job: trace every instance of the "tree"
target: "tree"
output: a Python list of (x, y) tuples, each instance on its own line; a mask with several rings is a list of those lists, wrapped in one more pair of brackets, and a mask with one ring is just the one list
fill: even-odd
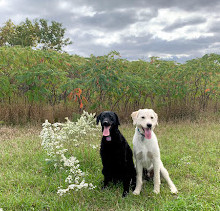
[(23, 47), (28, 46), (37, 46), (38, 42), (38, 29), (39, 27), (37, 23), (36, 23), (33, 25), (31, 21), (28, 19), (25, 20), (27, 21), (20, 23), (22, 24), (17, 25), (16, 28), (14, 36), (12, 38), (9, 43), (10, 44), (13, 46), (15, 45), (19, 45)]
[(69, 38), (65, 39), (64, 38), (65, 30), (67, 29), (63, 28), (62, 29), (62, 24), (54, 21), (50, 22), (53, 23), (49, 26), (48, 27), (48, 22), (44, 19), (40, 19), (39, 31), (40, 43), (42, 45), (42, 49), (51, 49), (59, 51), (61, 50), (63, 46), (66, 46), (72, 43)]
[(64, 38), (65, 33), (66, 29), (62, 28), (62, 24), (54, 21), (51, 22), (51, 25), (49, 25), (47, 20), (43, 19), (38, 20), (34, 20), (32, 23), (28, 18), (24, 21), (26, 22), (22, 22), (18, 25), (16, 25), (10, 20), (8, 20), (3, 27), (0, 27), (0, 46), (4, 46), (7, 45), (12, 46), (19, 45), (23, 47), (28, 46), (35, 47), (46, 50), (47, 49), (52, 49), (58, 51), (62, 51), (62, 47), (63, 47), (72, 43), (69, 38)]
[(14, 23), (10, 20), (12, 19), (9, 19), (2, 28), (0, 26), (0, 46), (4, 46), (5, 45), (10, 44), (10, 41), (15, 34), (15, 29), (16, 31)]

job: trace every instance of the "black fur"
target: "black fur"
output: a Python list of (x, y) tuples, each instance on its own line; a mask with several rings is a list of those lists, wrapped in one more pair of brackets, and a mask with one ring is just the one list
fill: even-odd
[(110, 131), (110, 136), (103, 136), (102, 138), (100, 152), (101, 157), (103, 166), (102, 172), (104, 176), (104, 184), (103, 189), (112, 181), (116, 184), (119, 180), (123, 182), (123, 188), (124, 188), (122, 197), (124, 197), (128, 194), (130, 185), (134, 191), (136, 183), (136, 173), (132, 157), (132, 151), (126, 140), (120, 132), (117, 125), (120, 125), (118, 117), (114, 112), (106, 111), (100, 114), (97, 118), (97, 124), (101, 121), (102, 128), (102, 132), (104, 129), (104, 125), (108, 125), (111, 126)]

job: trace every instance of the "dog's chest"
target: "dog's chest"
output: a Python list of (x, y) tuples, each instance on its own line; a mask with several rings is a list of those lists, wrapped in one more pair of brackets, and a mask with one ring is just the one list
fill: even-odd
[(151, 166), (152, 162), (153, 159), (157, 156), (159, 156), (159, 153), (156, 140), (138, 139), (137, 138), (134, 144), (134, 149), (135, 157), (137, 161), (143, 163), (141, 164), (147, 168)]
[(149, 167), (151, 165), (153, 157), (154, 157), (154, 153), (151, 149), (144, 146), (142, 146), (142, 148), (135, 152), (136, 156), (136, 159), (144, 165), (144, 166)]
[(124, 156), (122, 144), (118, 143), (119, 142), (114, 142), (114, 140), (110, 141), (106, 141), (104, 140), (101, 145), (101, 150), (100, 148), (101, 156), (105, 158), (110, 162), (113, 163), (115, 161), (120, 162), (117, 160), (119, 160)]

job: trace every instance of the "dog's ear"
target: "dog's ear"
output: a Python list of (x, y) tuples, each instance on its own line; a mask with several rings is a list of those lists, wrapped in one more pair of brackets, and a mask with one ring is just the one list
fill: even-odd
[(136, 111), (132, 113), (131, 116), (133, 121), (133, 125), (136, 125), (137, 122), (136, 122), (138, 114), (139, 111)]
[(157, 123), (156, 121), (156, 125), (158, 125), (158, 116), (156, 112), (154, 112), (154, 116), (155, 116)]
[(101, 112), (96, 118), (96, 124), (98, 125), (99, 122), (102, 114)]
[(120, 125), (119, 119), (116, 113), (114, 113), (114, 114), (116, 118), (116, 124), (119, 125)]

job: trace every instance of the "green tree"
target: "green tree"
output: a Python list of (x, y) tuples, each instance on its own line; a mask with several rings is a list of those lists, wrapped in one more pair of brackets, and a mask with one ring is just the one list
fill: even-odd
[(3, 27), (0, 27), (0, 46), (4, 46), (5, 45), (10, 44), (10, 41), (15, 34), (16, 28), (16, 27), (12, 21), (11, 20), (10, 18), (5, 24)]
[(39, 40), (38, 35), (38, 31), (39, 26), (37, 22), (34, 23), (36, 24), (32, 24), (32, 23), (29, 19), (25, 19), (27, 20), (16, 26), (16, 30), (14, 35), (10, 41), (9, 44), (13, 45), (19, 45), (23, 47), (28, 46), (37, 46), (38, 40)]
[(64, 39), (66, 29), (62, 27), (62, 24), (54, 21), (51, 22), (51, 25), (49, 25), (47, 20), (43, 19), (31, 21), (27, 18), (25, 22), (21, 22), (19, 25), (15, 25), (11, 20), (8, 20), (3, 27), (0, 27), (0, 46), (6, 46), (4, 45), (14, 46), (18, 45), (24, 47), (28, 46), (35, 47), (46, 50), (50, 49), (58, 51), (62, 51), (62, 47), (66, 46), (72, 43), (69, 38)]
[(51, 49), (59, 51), (63, 50), (62, 49), (62, 47), (66, 46), (72, 43), (69, 38), (65, 39), (64, 38), (66, 28), (62, 28), (62, 24), (54, 21), (51, 22), (51, 25), (48, 25), (48, 21), (44, 19), (40, 19), (39, 24), (39, 32), (40, 44), (42, 45), (42, 49), (47, 50), (47, 49)]

